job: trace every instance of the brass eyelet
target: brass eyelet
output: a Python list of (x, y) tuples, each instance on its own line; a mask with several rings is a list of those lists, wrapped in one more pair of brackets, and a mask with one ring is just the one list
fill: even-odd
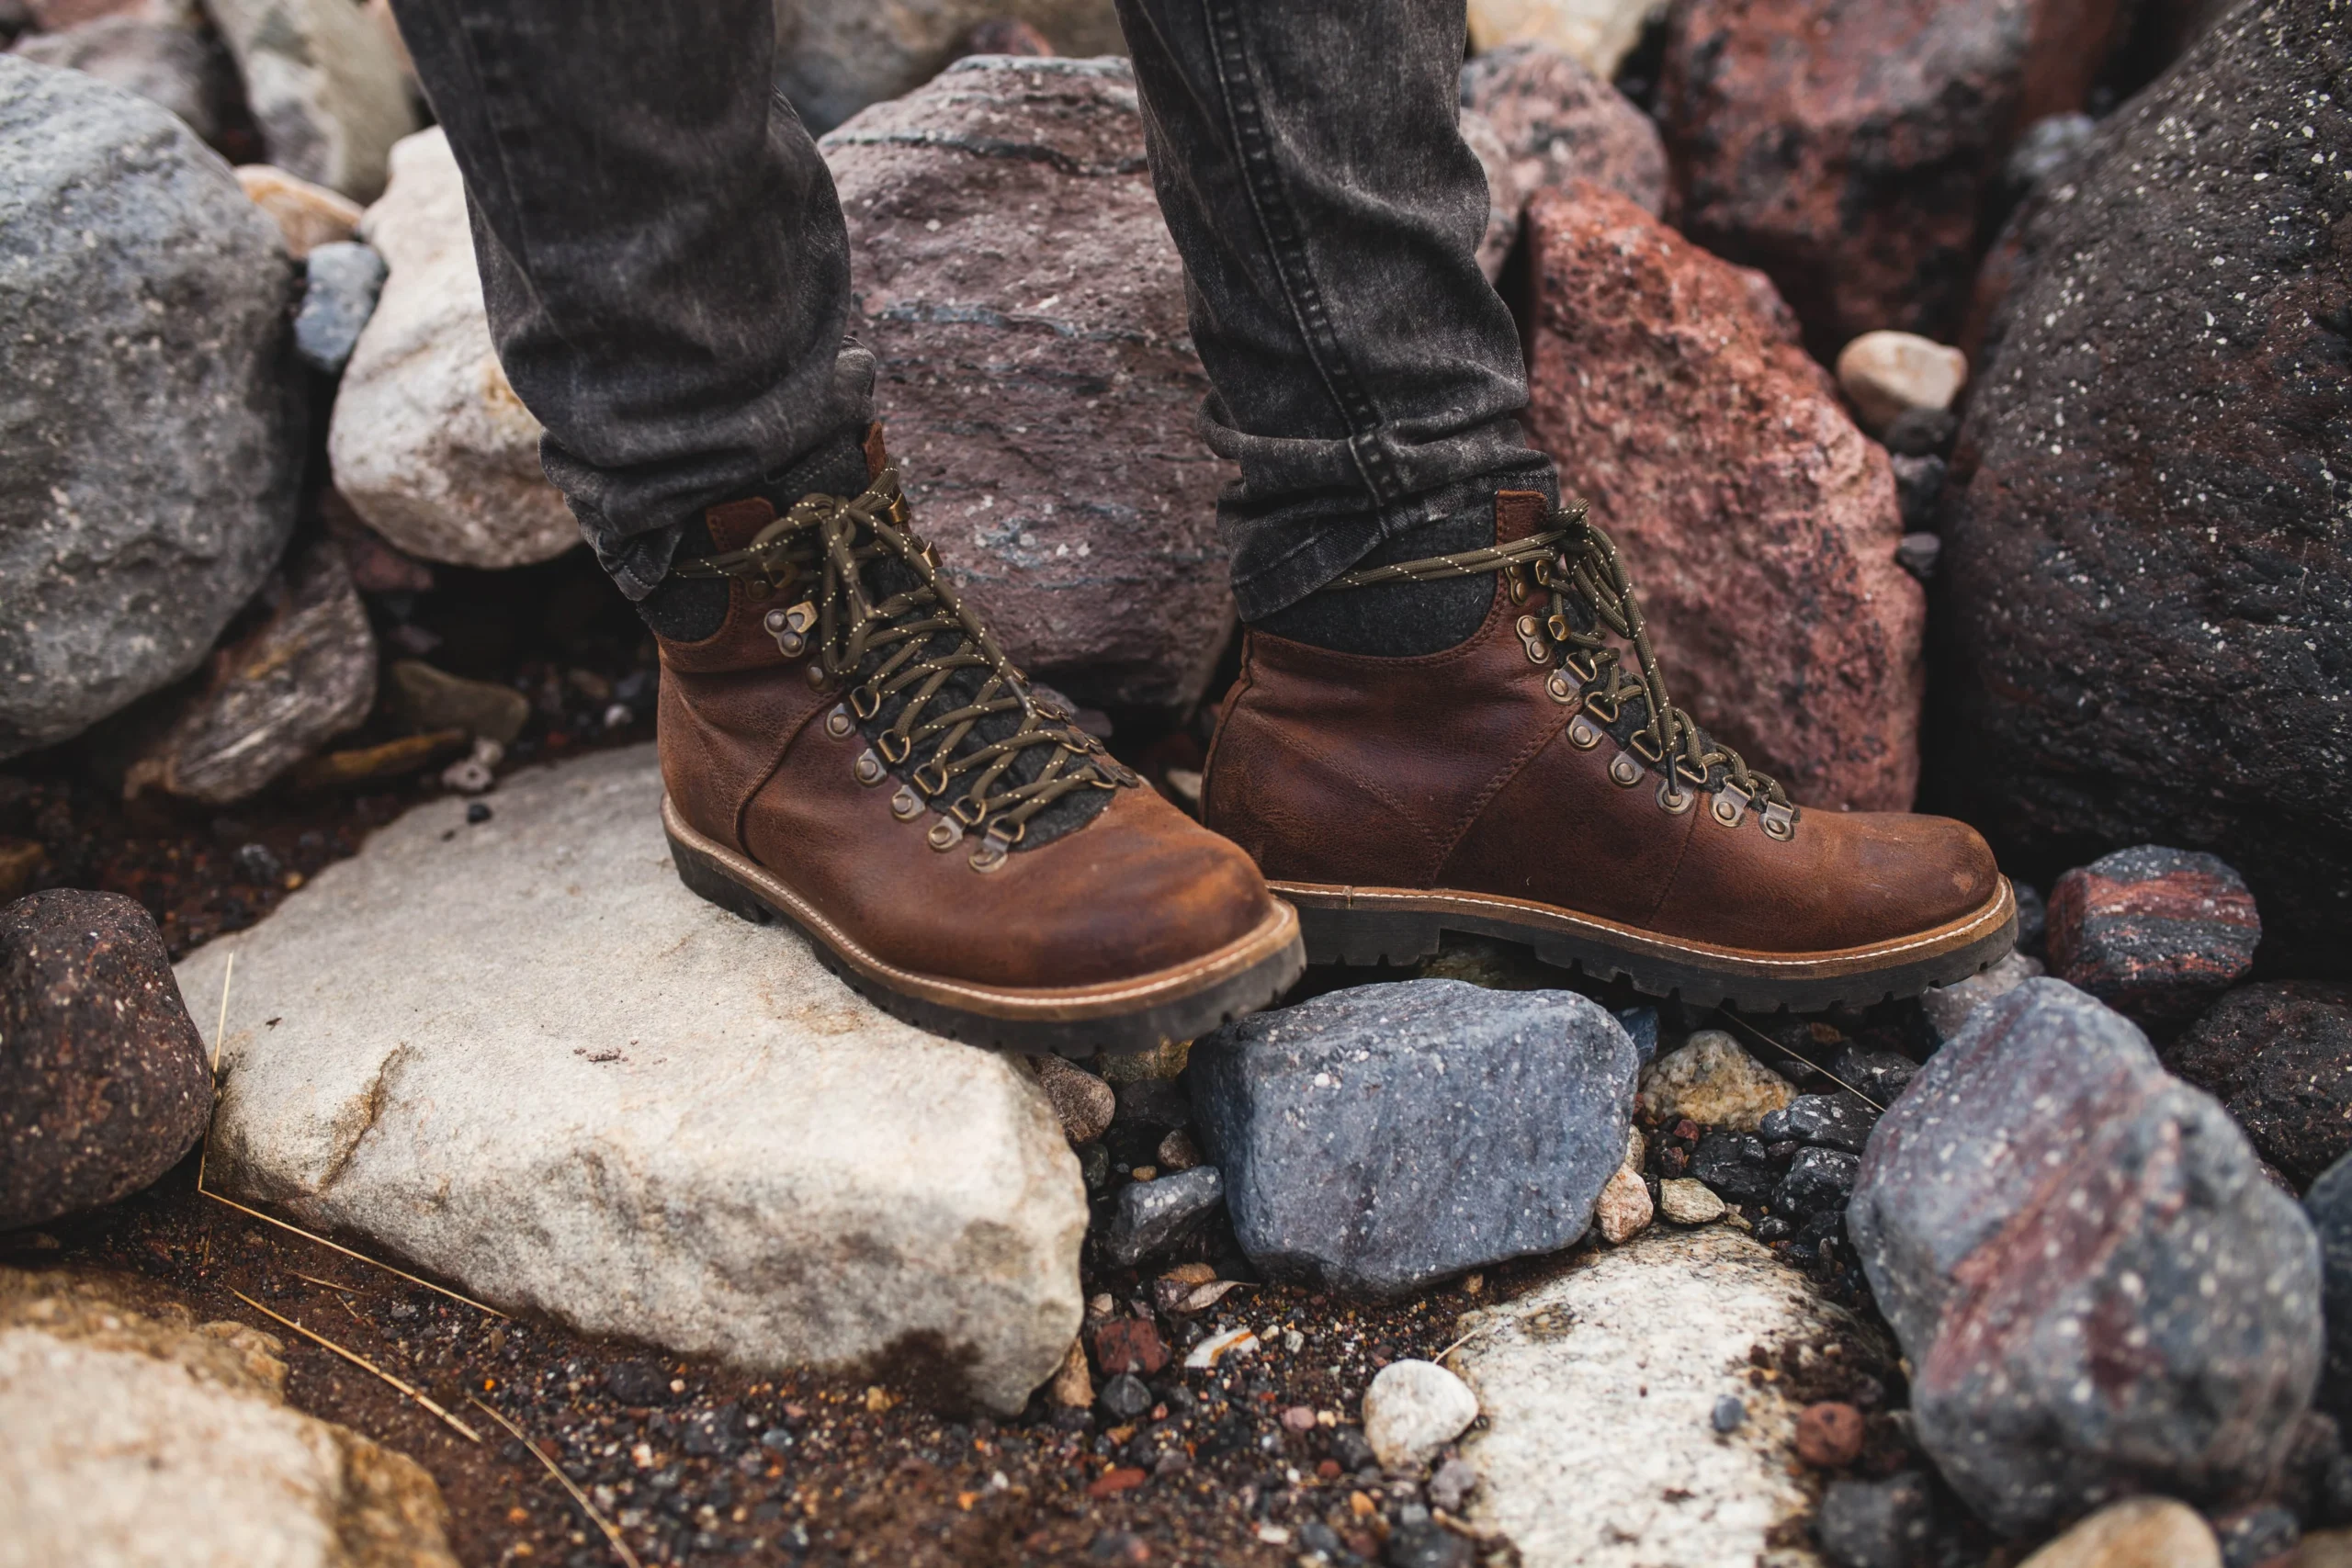
[(1737, 786), (1727, 782), (1714, 794), (1710, 809), (1712, 818), (1724, 827), (1736, 829), (1743, 822), (1751, 804), (1751, 797)]
[(861, 685), (851, 692), (848, 704), (860, 720), (872, 719), (878, 712), (881, 703), (880, 695), (868, 685)]
[(1689, 811), (1695, 801), (1695, 792), (1679, 787), (1677, 778), (1670, 773), (1661, 777), (1657, 795), (1657, 801), (1660, 808), (1672, 815), (1680, 815)]
[(1600, 693), (1595, 693), (1587, 697), (1586, 707), (1605, 726), (1613, 725), (1621, 715), (1621, 705), (1614, 698)]
[(1654, 766), (1664, 761), (1665, 750), (1649, 728), (1634, 731), (1629, 738), (1628, 745), (1646, 763)]
[(776, 588), (764, 579), (757, 577), (739, 577), (736, 581), (740, 582), (747, 597), (755, 601), (766, 600), (775, 593)]
[(1672, 764), (1675, 774), (1684, 783), (1696, 789), (1705, 790), (1708, 781), (1708, 770), (1701, 769), (1695, 773), (1690, 771), (1690, 765), (1687, 756), (1678, 755)]
[(906, 737), (892, 730), (887, 730), (876, 739), (876, 746), (887, 761), (894, 766), (903, 763), (910, 753), (912, 744)]
[(1640, 784), (1645, 772), (1630, 752), (1620, 751), (1610, 761), (1609, 773), (1611, 782), (1623, 787), (1630, 788)]
[(1597, 678), (1598, 663), (1589, 654), (1580, 651), (1568, 653), (1564, 659), (1563, 664), (1580, 683), (1589, 683)]
[(1541, 640), (1532, 639), (1523, 644), (1523, 650), (1530, 662), (1539, 665), (1545, 665), (1550, 662), (1551, 651), (1549, 645)]
[(848, 709), (844, 706), (837, 705), (828, 713), (824, 722), (824, 727), (828, 734), (836, 739), (845, 738), (853, 732), (854, 724)]
[(820, 689), (826, 685), (829, 679), (821, 662), (808, 664), (806, 670), (808, 682), (814, 689)]
[(975, 871), (986, 874), (1001, 869), (1009, 858), (1010, 845), (1017, 840), (1019, 834), (1004, 835), (1000, 826), (992, 825), (984, 836), (981, 843), (969, 858), (969, 863)]
[(967, 794), (955, 802), (949, 808), (949, 814), (967, 828), (978, 827), (986, 816), (986, 812), (970, 795)]
[(935, 758), (913, 770), (910, 782), (926, 796), (934, 796), (945, 791), (948, 781), (944, 763)]
[(953, 849), (965, 838), (965, 830), (962, 825), (951, 818), (942, 815), (934, 818), (926, 834), (926, 840), (933, 850), (944, 852)]
[(1555, 670), (1547, 677), (1544, 683), (1546, 694), (1556, 703), (1566, 705), (1574, 705), (1577, 700), (1577, 694), (1575, 687), (1562, 671)]
[(854, 764), (854, 775), (861, 784), (871, 786), (879, 784), (888, 775), (882, 761), (870, 747), (859, 754)]
[(1794, 833), (1793, 814), (1788, 806), (1775, 802), (1766, 806), (1761, 814), (1762, 826), (1766, 835), (1779, 841), (1792, 840)]
[(1504, 575), (1508, 592), (1513, 604), (1522, 604), (1526, 602), (1529, 592), (1528, 585), (1517, 566), (1506, 570)]
[(895, 818), (901, 821), (910, 821), (923, 812), (922, 799), (910, 787), (902, 784), (890, 800), (890, 809)]
[(1581, 750), (1589, 750), (1598, 746), (1605, 732), (1586, 715), (1580, 714), (1570, 722), (1567, 731), (1567, 738), (1571, 745)]
[(1532, 615), (1525, 615), (1519, 617), (1516, 623), (1516, 628), (1521, 638), (1526, 641), (1540, 641), (1544, 632), (1544, 623)]

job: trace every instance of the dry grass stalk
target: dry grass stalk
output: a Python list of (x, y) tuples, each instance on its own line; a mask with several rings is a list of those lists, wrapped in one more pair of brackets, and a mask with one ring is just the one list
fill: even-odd
[(356, 1293), (356, 1288), (306, 1274), (294, 1270), (294, 1278), (339, 1292)]
[(1826, 1066), (1802, 1053), (1773, 1040), (1724, 1007), (1718, 1006), (1715, 1010), (1724, 1018), (1770, 1048), (1805, 1062), (1811, 1067), (1873, 1109), (1883, 1114), (1887, 1108), (1833, 1073)]
[(425, 1393), (359, 1355), (342, 1347), (232, 1288), (231, 1292), (248, 1306), (378, 1377), (431, 1412), (460, 1435), (479, 1445), (483, 1440), (478, 1433)]
[(469, 1395), (469, 1401), (497, 1422), (523, 1445), (563, 1488), (605, 1537), (628, 1568), (643, 1568), (639, 1561), (628, 1546), (617, 1527), (605, 1517), (585, 1493), (505, 1415), (475, 1395)]
[[(221, 1196), (204, 1187), (204, 1174), (209, 1152), (211, 1120), (209, 1116), (198, 1160), (196, 1192), (250, 1217), (257, 1219), (322, 1247), (498, 1318), (508, 1321), (506, 1314), (451, 1290), (397, 1269), (301, 1228)], [(225, 1025), (237, 952), (232, 949), (225, 964), (210, 1068), (211, 1084), (216, 1099), (219, 1064), (225, 1035)], [(329, 1284), (321, 1280), (312, 1283)]]

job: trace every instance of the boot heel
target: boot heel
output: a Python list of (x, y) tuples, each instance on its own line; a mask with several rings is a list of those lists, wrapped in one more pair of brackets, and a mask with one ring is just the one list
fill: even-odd
[(674, 835), (668, 838), (674, 867), (682, 883), (698, 897), (742, 919), (763, 925), (773, 923), (775, 914), (710, 860), (682, 843)]
[(1319, 908), (1308, 903), (1295, 901), (1309, 963), (1369, 966), (1382, 963), (1408, 964), (1439, 952), (1442, 933), (1437, 920), (1418, 912)]

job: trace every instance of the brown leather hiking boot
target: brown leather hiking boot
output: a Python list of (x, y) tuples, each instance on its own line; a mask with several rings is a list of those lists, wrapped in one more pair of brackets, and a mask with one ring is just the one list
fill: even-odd
[(1249, 858), (1170, 806), (1031, 689), (942, 575), (932, 547), (911, 533), (905, 502), (874, 442), (872, 487), (855, 499), (810, 494), (781, 516), (762, 498), (715, 506), (705, 514), (718, 554), (678, 566), (678, 575), (729, 578), (726, 621), (713, 636), (684, 643), (662, 637), (659, 732), (666, 827), (680, 877), (701, 896), (753, 919), (785, 919), (807, 935), (821, 960), (888, 1011), (930, 1030), (974, 1043), (1026, 1051), (1135, 1050), (1191, 1037), (1271, 1001), (1296, 979), (1305, 964), (1295, 912), (1271, 896)]
[[(2014, 943), (2015, 898), (1985, 843), (1965, 824), (1931, 817), (1799, 810), (1777, 784), (1707, 737), (1668, 701), (1613, 547), (1577, 505), (1553, 514), (1539, 493), (1498, 494), (1494, 548), (1349, 573), (1330, 590), (1499, 571), (1503, 586), (1477, 633), (1450, 650), (1415, 658), (1337, 653), (1252, 630), (1204, 772), (1204, 820), (1250, 852), (1278, 895), (1298, 907), (1312, 961), (1409, 961), (1433, 953), (1446, 930), (1528, 942), (1543, 960), (1702, 1005), (1809, 1010), (1908, 995), (1976, 973)], [(1634, 649), (1639, 670), (1623, 669), (1611, 633)]]

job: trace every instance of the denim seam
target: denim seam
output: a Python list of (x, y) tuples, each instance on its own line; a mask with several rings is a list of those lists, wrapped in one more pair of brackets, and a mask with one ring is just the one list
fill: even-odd
[(1401, 484), (1376, 437), (1380, 424), (1379, 412), (1346, 361), (1279, 175), (1250, 78), (1239, 6), (1233, 0), (1202, 0), (1212, 39), (1212, 52), (1246, 189), (1306, 350), (1350, 431), (1349, 450), (1377, 507), (1385, 512), (1400, 498)]

